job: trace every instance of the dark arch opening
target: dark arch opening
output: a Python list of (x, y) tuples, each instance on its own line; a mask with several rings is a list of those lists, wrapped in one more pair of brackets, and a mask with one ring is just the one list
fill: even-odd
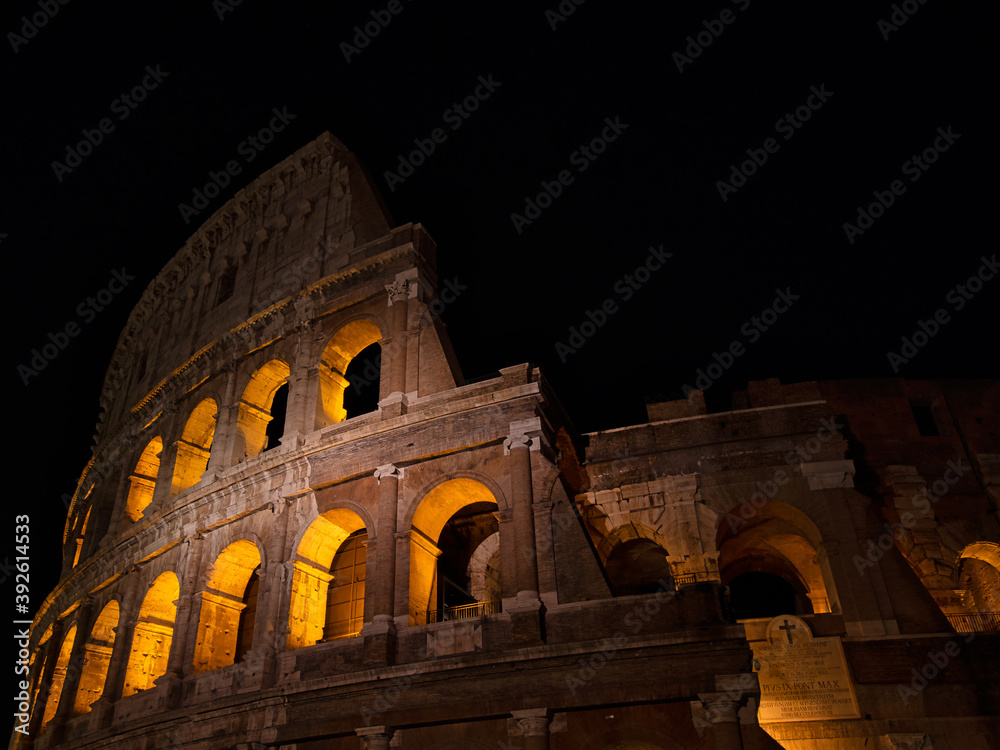
[(621, 596), (654, 593), (665, 589), (672, 590), (670, 566), (666, 559), (667, 551), (649, 539), (634, 539), (617, 545), (610, 554), (605, 567), (615, 596)]
[(242, 600), (246, 606), (240, 614), (234, 658), (234, 662), (240, 662), (252, 647), (259, 588), (259, 578), (260, 566), (258, 565), (250, 575)]
[(270, 407), (271, 419), (266, 428), (266, 443), (263, 451), (271, 450), (279, 445), (284, 432), (287, 409), (289, 387), (286, 382), (276, 390)]
[(343, 403), (347, 419), (375, 411), (378, 407), (381, 373), (381, 346), (376, 342), (361, 350), (349, 364), (344, 374), (349, 383), (345, 389)]
[(497, 507), (493, 502), (477, 502), (467, 506), (452, 516), (442, 530), (438, 543), (442, 553), (438, 560), (437, 574), (438, 578), (437, 604), (439, 620), (450, 619), (449, 609), (475, 603), (477, 599), (472, 595), (468, 572), (469, 563), (477, 548), (490, 536), (499, 531), (499, 523), (496, 517)]
[(747, 572), (735, 576), (729, 583), (729, 606), (735, 619), (746, 619), (772, 617), (783, 614), (803, 615), (813, 613), (812, 605), (808, 598), (782, 577), (771, 573), (761, 572)]

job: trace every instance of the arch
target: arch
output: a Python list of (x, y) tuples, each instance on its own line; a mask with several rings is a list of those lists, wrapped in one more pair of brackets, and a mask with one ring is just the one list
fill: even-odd
[(74, 623), (67, 631), (62, 641), (52, 677), (51, 687), (46, 700), (40, 732), (55, 715), (61, 698), (61, 694), (75, 643), (77, 627)]
[(597, 546), (597, 551), (605, 567), (613, 551), (624, 543), (635, 540), (646, 540), (659, 547), (666, 553), (668, 546), (666, 537), (657, 531), (641, 523), (626, 521), (612, 529)]
[(218, 408), (214, 398), (205, 398), (196, 405), (185, 424), (181, 437), (178, 441), (171, 491), (173, 497), (197, 483), (207, 468), (216, 426)]
[[(450, 606), (447, 599), (444, 576), (439, 575), (441, 564), (447, 564), (452, 575), (465, 574), (478, 546), (500, 529), (495, 515), (499, 507), (495, 496), (484, 483), (466, 476), (447, 478), (433, 486), (416, 505), (410, 524), (409, 587), (410, 594), (409, 615), (412, 624), (421, 624), (427, 620), (431, 611), (441, 611)], [(472, 518), (476, 528), (460, 537), (451, 533), (448, 539), (443, 539), (443, 532), (457, 519), (466, 516)], [(493, 516), (491, 523), (481, 524), (474, 519), (483, 519), (487, 513)], [(454, 582), (455, 593), (462, 593), (462, 582)], [(467, 586), (464, 593), (470, 600), (472, 596)]]
[(615, 596), (620, 596), (653, 593), (664, 590), (664, 583), (668, 584), (668, 590), (673, 590), (671, 566), (667, 561), (667, 552), (666, 547), (649, 538), (637, 537), (618, 543), (609, 555), (605, 567), (608, 578)]
[(975, 614), (991, 614), (1000, 613), (1000, 545), (991, 542), (979, 541), (968, 545), (959, 552), (960, 574), (960, 584), (965, 593), (962, 602), (966, 609)]
[(500, 575), (500, 549), (499, 532), (496, 532), (483, 541), (476, 549), (471, 558), (466, 572), (470, 582), (470, 592), (477, 601), (496, 602), (502, 600), (502, 595)]
[(158, 435), (148, 443), (139, 458), (134, 470), (129, 478), (129, 490), (126, 502), (126, 514), (133, 523), (141, 519), (146, 508), (152, 500), (160, 464), (160, 459), (163, 448), (163, 441)]
[(90, 706), (102, 696), (104, 689), (116, 634), (120, 620), (120, 608), (117, 600), (112, 599), (102, 609), (95, 622), (88, 639), (84, 644), (84, 659), (78, 688), (74, 703), (73, 715), (77, 715), (91, 711)]
[(351, 534), (340, 546), (333, 558), (329, 571), (331, 578), (328, 588), (326, 610), (323, 634), (324, 641), (357, 635), (363, 626), (367, 570), (367, 533), (363, 530), (358, 530)]
[(330, 572), (334, 557), (345, 541), (356, 532), (367, 528), (359, 512), (346, 508), (335, 508), (327, 511), (313, 520), (306, 529), (296, 548), (296, 555), (293, 565), (293, 577), (289, 613), (289, 625), (287, 646), (289, 650), (316, 644), (323, 639), (326, 620), (329, 586), (333, 577)]
[(245, 599), (252, 576), (261, 567), (261, 557), (257, 545), (245, 538), (230, 544), (217, 556), (209, 571), (205, 589), (199, 593), (201, 603), (193, 666), (194, 674), (235, 664), (241, 616), (247, 606)]
[[(316, 429), (344, 421), (347, 415), (344, 405), (345, 390), (350, 383), (346, 374), (348, 365), (360, 352), (373, 344), (381, 342), (383, 336), (378, 324), (373, 318), (361, 317), (346, 323), (335, 332), (323, 350), (319, 365), (320, 393), (317, 402)], [(381, 379), (381, 367), (377, 376)]]
[(237, 425), (232, 458), (233, 463), (258, 455), (268, 447), (274, 447), (268, 445), (268, 427), (272, 420), (271, 408), (275, 394), (286, 383), (290, 373), (289, 365), (281, 359), (271, 359), (255, 370), (244, 390), (238, 405)]
[(155, 579), (143, 599), (134, 628), (130, 653), (121, 696), (126, 697), (153, 687), (156, 680), (166, 673), (176, 614), (176, 603), (179, 597), (179, 581), (173, 572), (165, 571)]
[[(825, 556), (818, 553), (822, 546), (822, 537), (818, 528), (802, 511), (786, 503), (769, 500), (757, 505), (743, 504), (720, 518), (716, 535), (721, 584), (727, 585), (739, 576), (748, 573), (766, 573), (781, 578), (800, 594), (807, 597), (813, 613), (836, 612), (837, 602), (832, 573)], [(743, 582), (764, 579), (742, 578)]]

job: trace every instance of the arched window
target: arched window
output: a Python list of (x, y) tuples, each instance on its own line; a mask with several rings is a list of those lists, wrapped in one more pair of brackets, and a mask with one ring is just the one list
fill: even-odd
[(367, 538), (367, 533), (362, 529), (350, 535), (340, 547), (331, 564), (330, 573), (332, 578), (328, 586), (326, 615), (322, 639), (328, 640), (356, 635), (361, 631), (364, 616)]
[(289, 391), (289, 387), (286, 382), (275, 392), (270, 409), (272, 420), (267, 424), (264, 452), (279, 446), (284, 433)]
[(134, 629), (131, 649), (122, 692), (124, 698), (153, 687), (156, 680), (166, 673), (176, 614), (176, 602), (179, 597), (179, 583), (175, 574), (169, 571), (161, 574), (152, 584), (142, 602)]
[[(372, 346), (378, 344), (383, 336), (377, 325), (367, 320), (356, 320), (341, 327), (334, 335), (323, 350), (320, 365), (320, 398), (317, 403), (316, 429), (344, 421), (351, 416), (364, 413), (363, 409), (371, 410), (372, 395), (364, 395), (374, 393), (374, 402), (377, 409), (381, 369), (381, 349)], [(350, 402), (358, 397), (362, 397), (359, 405)], [(351, 370), (349, 379), (348, 369), (356, 359), (357, 363)]]
[[(416, 533), (411, 534), (410, 555), (410, 617), (413, 624), (474, 617), (496, 612), (500, 601), (480, 601), (473, 593), (473, 581), (470, 576), (477, 550), (500, 530), (496, 515), (498, 507), (494, 497), (487, 487), (474, 479), (455, 478), (436, 486), (421, 500), (411, 524)], [(497, 580), (494, 588), (500, 588), (499, 569), (493, 569)]]
[(145, 509), (152, 499), (160, 463), (160, 457), (163, 446), (161, 437), (155, 437), (147, 445), (143, 451), (129, 480), (129, 491), (126, 503), (126, 514), (131, 521), (136, 522), (142, 517)]
[(291, 371), (286, 363), (274, 358), (255, 370), (242, 395), (239, 406), (233, 461), (238, 462), (250, 457), (257, 456), (267, 448), (277, 446), (284, 431), (284, 411), (282, 408), (280, 422), (273, 411), (275, 401), (280, 390), (284, 395), (283, 397), (287, 403), (287, 379)]
[(46, 700), (41, 727), (42, 731), (55, 715), (61, 698), (61, 694), (76, 638), (77, 627), (74, 623), (68, 630), (62, 641), (52, 678), (51, 686)]
[[(201, 607), (193, 667), (195, 674), (235, 664), (237, 657), (239, 636), (243, 635), (248, 651), (252, 644), (252, 635), (246, 636), (246, 629), (253, 626), (241, 618), (249, 608), (248, 596), (255, 591), (251, 581), (262, 563), (256, 544), (247, 540), (241, 540), (231, 544), (220, 553), (213, 564), (205, 589), (201, 594)], [(254, 597), (253, 608), (247, 615), (248, 620), (255, 620), (256, 602)]]
[[(363, 542), (367, 540), (364, 522), (357, 513), (347, 509), (334, 509), (325, 512), (314, 520), (305, 531), (296, 551), (290, 602), (287, 646), (289, 650), (313, 645), (324, 639), (349, 635), (359, 629), (357, 616), (363, 617), (364, 599), (363, 570), (366, 565), (366, 549)], [(327, 627), (331, 601), (330, 586), (342, 587), (332, 598), (338, 604), (345, 603), (340, 625)], [(335, 558), (342, 550), (346, 553), (335, 563)], [(333, 617), (339, 616), (341, 611), (334, 607)], [(354, 576), (360, 578), (360, 586), (353, 582)], [(345, 549), (346, 541), (353, 538), (352, 544)], [(351, 585), (347, 586), (348, 576), (352, 576)], [(338, 566), (341, 572), (339, 579), (337, 574)]]
[(74, 715), (89, 712), (92, 704), (100, 698), (103, 693), (120, 614), (119, 603), (113, 599), (103, 608), (94, 625), (89, 638), (84, 644), (84, 661), (73, 711)]
[(259, 576), (260, 570), (260, 565), (252, 572), (243, 597), (244, 608), (240, 615), (235, 651), (235, 661), (240, 662), (253, 646), (253, 634), (256, 621), (256, 617), (260, 580)]
[(616, 545), (609, 556), (606, 565), (606, 571), (615, 595), (619, 596), (654, 593), (663, 590), (664, 584), (671, 580), (671, 569), (666, 559), (667, 553), (663, 548), (649, 539), (640, 538), (629, 540)]
[(217, 405), (213, 399), (207, 397), (195, 407), (188, 419), (178, 444), (171, 494), (176, 495), (197, 483), (207, 468), (216, 425)]

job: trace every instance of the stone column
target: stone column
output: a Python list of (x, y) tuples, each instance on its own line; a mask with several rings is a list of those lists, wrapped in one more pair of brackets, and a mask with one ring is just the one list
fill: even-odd
[(550, 716), (547, 708), (535, 708), (537, 709), (516, 710), (511, 712), (524, 738), (524, 750), (549, 750), (549, 736)]
[(356, 729), (356, 733), (361, 739), (361, 746), (362, 750), (388, 750), (395, 731), (393, 727), (382, 725)]
[(91, 706), (92, 710), (98, 712), (98, 727), (106, 727), (111, 724), (114, 712), (113, 704), (121, 698), (128, 660), (131, 650), (134, 625), (136, 619), (139, 596), (139, 584), (141, 576), (139, 568), (134, 568), (125, 574), (124, 591), (120, 608), (118, 626), (114, 629), (115, 637), (102, 696)]
[(205, 473), (214, 478), (233, 464), (234, 441), (239, 413), (239, 404), (240, 400), (236, 392), (237, 366), (235, 360), (225, 363), (224, 369), (226, 381), (224, 393), (224, 402), (217, 405), (216, 423), (211, 445), (209, 459)]
[(272, 512), (274, 519), (266, 569), (261, 571), (261, 587), (258, 604), (253, 644), (253, 651), (261, 651), (264, 659), (262, 686), (267, 687), (273, 685), (276, 678), (276, 654), (285, 650), (290, 588), (291, 584), (290, 565), (287, 561), (286, 541), (290, 510), (290, 502), (283, 497), (272, 503)]
[(186, 659), (187, 644), (196, 634), (197, 625), (195, 607), (195, 597), (200, 571), (201, 556), (204, 545), (203, 537), (196, 535), (185, 540), (185, 546), (176, 572), (179, 576), (181, 589), (179, 595), (166, 671), (164, 676), (156, 681), (158, 685), (166, 683), (171, 685), (170, 691), (171, 705), (180, 698), (179, 684), (186, 672), (190, 672), (193, 659)]
[(717, 692), (715, 693), (702, 693), (698, 695), (706, 714), (710, 726), (708, 730), (711, 736), (712, 747), (716, 750), (742, 750), (743, 746), (738, 714), (740, 706), (740, 694), (732, 692)]
[(395, 606), (396, 526), (399, 482), (402, 476), (402, 469), (390, 464), (377, 467), (374, 475), (379, 484), (378, 517), (376, 522), (375, 567), (375, 579), (368, 578), (370, 586), (373, 582), (373, 619), (364, 632), (366, 661), (373, 659), (372, 663), (391, 663), (394, 653), (396, 627), (394, 622)]
[[(298, 447), (304, 443), (305, 437), (315, 427), (315, 399), (311, 403), (309, 397), (312, 388), (318, 389), (318, 380), (315, 376), (316, 368), (310, 369), (315, 331), (312, 321), (305, 321), (296, 326), (297, 342), (292, 370), (287, 380), (289, 387), (284, 429), (280, 444)], [(312, 407), (312, 421), (308, 419), (310, 402)]]
[(93, 625), (93, 600), (87, 596), (81, 603), (77, 618), (77, 631), (61, 692), (59, 702), (56, 713), (51, 722), (49, 743), (54, 746), (60, 743), (64, 737), (65, 723), (72, 717), (83, 664), (86, 656), (85, 646), (88, 636)]
[(383, 338), (382, 367), (388, 368), (387, 379), (382, 379), (387, 385), (388, 393), (380, 394), (379, 408), (384, 419), (406, 414), (407, 353), (408, 301), (411, 295), (411, 284), (404, 278), (397, 274), (396, 280), (385, 287), (388, 293), (388, 305), (390, 309), (390, 334), (387, 340)]
[(524, 432), (525, 425), (514, 423), (510, 436), (504, 441), (504, 450), (508, 457), (508, 473), (510, 477), (514, 539), (505, 539), (501, 533), (501, 544), (506, 547), (506, 555), (514, 555), (514, 569), (516, 600), (505, 607), (511, 618), (512, 638), (515, 644), (524, 645), (542, 641), (541, 602), (539, 597), (530, 449), (538, 447), (534, 440)]

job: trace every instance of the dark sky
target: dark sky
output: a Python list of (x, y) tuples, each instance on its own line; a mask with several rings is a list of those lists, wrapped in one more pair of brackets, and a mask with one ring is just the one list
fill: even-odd
[[(117, 337), (143, 289), (194, 230), (178, 210), (230, 160), (237, 160), (241, 171), (200, 216), (203, 221), (246, 183), (328, 129), (366, 162), (397, 223), (422, 222), (438, 243), (440, 276), (466, 288), (443, 313), (465, 373), (474, 378), (526, 360), (540, 364), (582, 432), (643, 421), (646, 400), (673, 397), (735, 343), (740, 354), (716, 369), (706, 396), (719, 407), (751, 379), (799, 380), (896, 376), (887, 355), (942, 309), (945, 322), (897, 373), (908, 378), (994, 377), (1000, 279), (957, 291), (992, 254), (997, 172), (994, 68), (995, 3), (908, 2), (911, 17), (888, 2), (775, 4), (756, 1), (640, 5), (607, 2), (559, 3), (265, 2), (163, 4), (154, 10), (127, 3), (68, 3), (50, 18), (37, 2), (12, 0), (3, 9), (4, 136), (0, 242), (13, 298), (9, 304), (8, 437), (14, 447), (10, 514), (32, 513), (33, 611), (56, 579), (51, 561), (61, 540), (64, 504), (89, 456), (101, 383)], [(386, 174), (439, 127), (444, 133), (432, 154), (400, 183)], [(17, 369), (71, 322), (76, 333), (37, 376)], [(565, 171), (560, 192), (529, 225), (511, 218)], [(71, 172), (55, 165), (105, 118), (108, 131)], [(100, 311), (78, 312), (122, 270), (135, 278)], [(271, 122), (276, 108), (290, 120), (260, 152), (243, 143)], [(861, 234), (845, 229), (878, 192), (888, 204)], [(659, 247), (672, 255), (654, 272), (627, 279)], [(119, 98), (145, 80), (148, 88), (132, 109)], [(599, 327), (583, 326), (605, 303), (612, 312)], [(481, 97), (464, 117), (453, 108), (478, 90)], [(777, 291), (793, 300), (761, 319)], [(571, 327), (593, 334), (571, 342)], [(364, 25), (377, 35), (354, 41)]]

